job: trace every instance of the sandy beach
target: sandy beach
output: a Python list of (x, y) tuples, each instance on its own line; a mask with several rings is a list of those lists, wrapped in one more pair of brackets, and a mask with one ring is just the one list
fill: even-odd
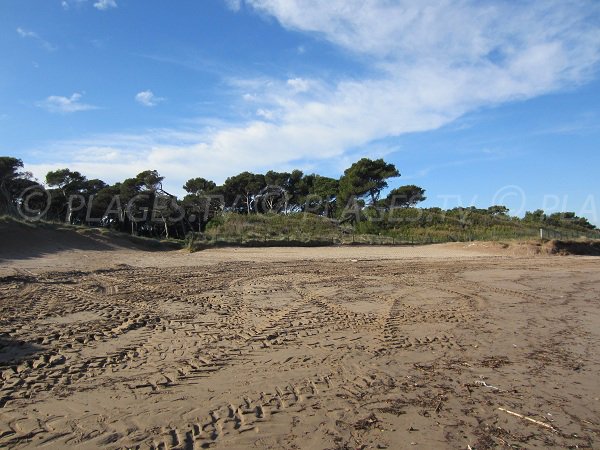
[(33, 247), (7, 245), (0, 255), (0, 446), (11, 448), (152, 448), (159, 449), (232, 448), (391, 449), (434, 448), (596, 448), (600, 443), (600, 357), (599, 258), (513, 255), (497, 246), (460, 244), (420, 247), (360, 247), (249, 249), (234, 248), (209, 250), (192, 254), (181, 251), (148, 252), (70, 234)]

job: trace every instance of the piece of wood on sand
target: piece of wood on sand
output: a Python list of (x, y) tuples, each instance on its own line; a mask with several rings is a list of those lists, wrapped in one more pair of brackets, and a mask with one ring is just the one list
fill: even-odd
[(499, 406), (498, 410), (505, 412), (509, 414), (539, 425), (549, 429), (553, 431), (557, 431), (556, 430), (553, 426), (549, 424), (532, 418), (506, 409)]

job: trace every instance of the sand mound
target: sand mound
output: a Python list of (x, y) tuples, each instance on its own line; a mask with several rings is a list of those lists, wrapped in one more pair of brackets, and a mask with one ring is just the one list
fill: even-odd
[(523, 256), (550, 256), (554, 255), (561, 256), (573, 255), (590, 256), (600, 256), (600, 241), (583, 240), (577, 241), (552, 240), (550, 241), (518, 241), (496, 242), (474, 242), (466, 244), (465, 248), (480, 253), (486, 253), (490, 255)]
[(97, 229), (71, 227), (45, 223), (26, 223), (3, 217), (0, 221), (0, 234), (2, 241), (0, 248), (0, 260), (17, 260), (28, 259), (71, 251), (96, 252), (101, 252), (119, 250), (132, 250), (136, 249), (151, 250), (153, 246), (160, 250), (161, 244), (155, 241), (116, 235)]
[(551, 254), (562, 255), (577, 255), (596, 256), (600, 256), (600, 241), (570, 241), (552, 240), (545, 244)]
[(3, 242), (0, 248), (0, 259), (25, 259), (72, 249), (91, 250), (104, 250), (112, 248), (110, 244), (98, 236), (92, 234), (88, 235), (83, 235), (73, 230), (62, 229), (36, 224), (29, 224), (8, 220), (0, 222), (0, 233)]

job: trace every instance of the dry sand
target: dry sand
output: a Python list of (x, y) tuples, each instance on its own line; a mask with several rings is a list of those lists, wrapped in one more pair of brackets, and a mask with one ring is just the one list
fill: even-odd
[(87, 448), (299, 448), (330, 449), (387, 448), (600, 448), (600, 356), (599, 257), (512, 256), (511, 251), (492, 244), (472, 246), (461, 244), (421, 247), (356, 247), (301, 249), (217, 249), (197, 253), (141, 251), (95, 237), (20, 232), (2, 236), (0, 258), (0, 447)]

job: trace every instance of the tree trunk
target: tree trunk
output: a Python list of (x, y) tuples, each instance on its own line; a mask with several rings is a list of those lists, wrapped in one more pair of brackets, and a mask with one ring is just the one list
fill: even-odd
[(370, 192), (371, 200), (372, 200), (371, 205), (375, 205), (376, 201), (375, 193), (374, 192)]
[[(0, 214), (4, 213), (12, 215), (13, 211), (13, 200), (14, 200), (11, 196), (9, 191), (4, 181), (0, 185)], [(4, 203), (4, 207), (3, 204), (1, 204)]]
[(166, 239), (170, 238), (169, 237), (169, 233), (167, 221), (163, 215), (162, 217), (163, 221), (165, 230)]

